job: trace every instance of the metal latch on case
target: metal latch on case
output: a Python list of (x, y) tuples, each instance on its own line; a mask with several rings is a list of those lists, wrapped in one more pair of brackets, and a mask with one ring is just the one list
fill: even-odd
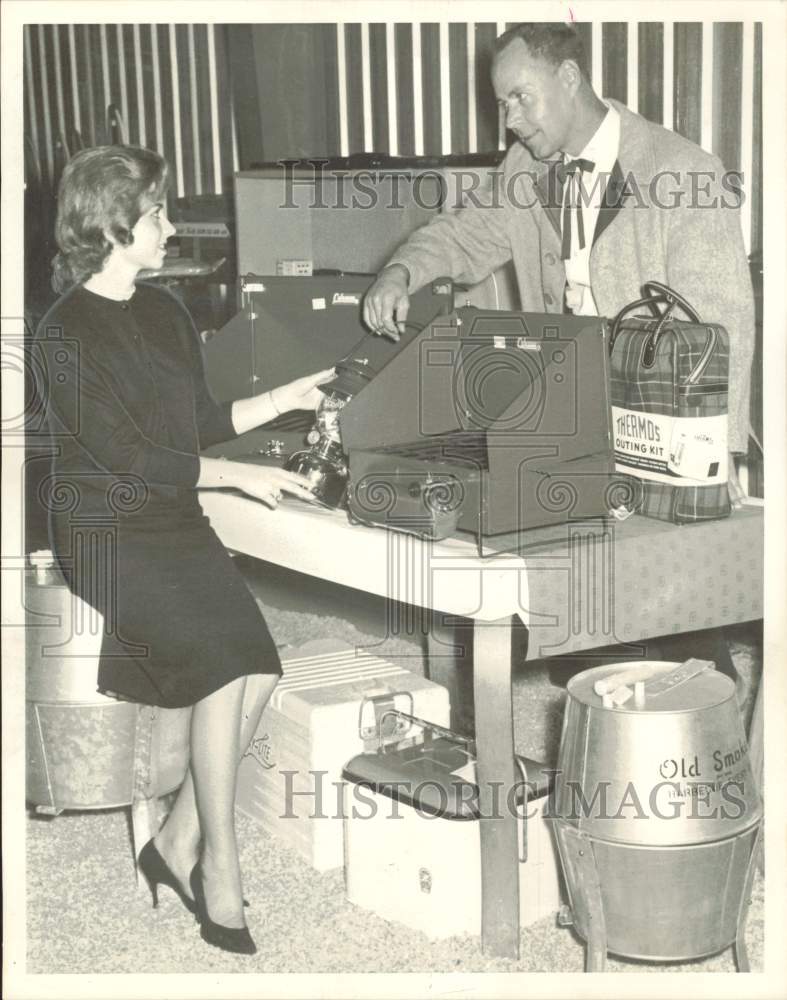
[(359, 736), (363, 743), (365, 752), (373, 751), (386, 744), (398, 741), (407, 727), (402, 721), (396, 705), (396, 698), (407, 698), (410, 716), (415, 708), (411, 691), (386, 691), (378, 694), (365, 696), (360, 703), (358, 728)]

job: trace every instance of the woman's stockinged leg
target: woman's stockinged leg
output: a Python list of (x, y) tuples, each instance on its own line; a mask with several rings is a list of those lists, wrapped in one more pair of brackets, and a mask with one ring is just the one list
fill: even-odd
[(177, 877), (186, 896), (190, 898), (189, 878), (192, 868), (198, 859), (201, 834), (194, 793), (192, 774), (190, 767), (179, 790), (174, 804), (163, 826), (156, 835), (154, 839), (155, 846), (173, 873)]
[(202, 837), (202, 873), (208, 914), (213, 921), (228, 927), (244, 927), (240, 871), (234, 821), (234, 805), (239, 749), (239, 731), (246, 678), (239, 678), (198, 702), (193, 709), (191, 727), (191, 767), (197, 811)]
[[(174, 805), (166, 822), (155, 838), (156, 846), (181, 884), (186, 895), (190, 896), (189, 875), (199, 857), (202, 832), (194, 787), (193, 760), (195, 730), (192, 712), (192, 766), (187, 773)], [(235, 682), (242, 687), (240, 719), (234, 714), (234, 722), (225, 715), (226, 722), (221, 724), (225, 734), (238, 733), (235, 757), (236, 766), (255, 733), (263, 710), (278, 681), (278, 675), (254, 674)], [(232, 786), (234, 800), (235, 775), (234, 771), (229, 777), (228, 784)], [(201, 727), (203, 723), (198, 720), (197, 725)]]

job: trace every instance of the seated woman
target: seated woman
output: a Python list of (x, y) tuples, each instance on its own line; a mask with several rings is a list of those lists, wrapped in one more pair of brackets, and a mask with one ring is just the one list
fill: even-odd
[(157, 906), (158, 884), (170, 886), (198, 918), (205, 941), (231, 952), (253, 953), (256, 949), (246, 923), (233, 812), (237, 766), (282, 671), (277, 651), (259, 609), (199, 505), (196, 488), (234, 487), (275, 509), (283, 492), (309, 497), (309, 481), (283, 469), (201, 457), (200, 450), (269, 421), (287, 410), (315, 408), (321, 395), (317, 386), (333, 377), (332, 369), (305, 377), (254, 398), (218, 405), (205, 385), (199, 338), (185, 309), (167, 290), (135, 281), (142, 268), (160, 268), (173, 227), (165, 214), (166, 164), (156, 153), (141, 148), (110, 146), (83, 150), (66, 165), (60, 185), (56, 231), (55, 287), (64, 294), (41, 322), (36, 338), (47, 364), (46, 397), (50, 430), (56, 445), (48, 504), (51, 544), (71, 589), (104, 616), (98, 686), (103, 693), (168, 708), (191, 706), (190, 768), (168, 820), (158, 835), (143, 848), (139, 860)]

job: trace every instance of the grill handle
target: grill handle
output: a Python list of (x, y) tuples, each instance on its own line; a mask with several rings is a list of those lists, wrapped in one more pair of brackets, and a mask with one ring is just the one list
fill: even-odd
[(600, 679), (594, 683), (594, 692), (603, 699), (630, 685), (634, 684), (635, 703), (638, 708), (644, 707), (646, 697), (653, 698), (686, 682), (706, 670), (716, 668), (712, 661), (690, 658), (684, 662), (674, 665), (671, 670), (663, 662), (652, 662), (638, 665)]

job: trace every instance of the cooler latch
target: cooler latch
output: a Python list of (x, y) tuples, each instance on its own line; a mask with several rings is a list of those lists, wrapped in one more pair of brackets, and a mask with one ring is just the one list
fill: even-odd
[(412, 693), (408, 691), (397, 691), (365, 696), (360, 702), (358, 730), (360, 738), (363, 742), (365, 752), (374, 751), (385, 745), (398, 742), (409, 727), (401, 711), (397, 709), (396, 699), (406, 698), (408, 702), (410, 715), (412, 715), (414, 704)]

